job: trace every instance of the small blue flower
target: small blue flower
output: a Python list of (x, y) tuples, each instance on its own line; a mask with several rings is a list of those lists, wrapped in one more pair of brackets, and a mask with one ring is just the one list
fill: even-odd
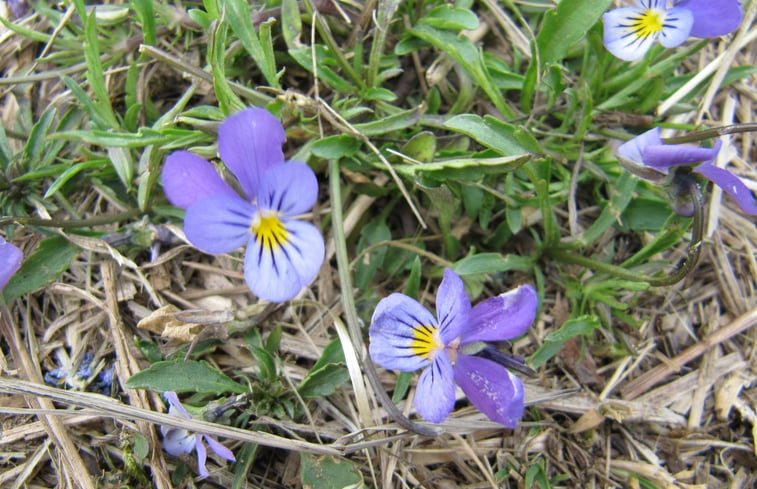
[(210, 163), (191, 153), (184, 151), (174, 152), (168, 158), (162, 173), (163, 186), (170, 203), (187, 210), (183, 228), (189, 241), (203, 251), (215, 254), (230, 252), (246, 244), (244, 268), (246, 281), (253, 293), (262, 298), (274, 302), (282, 302), (293, 298), (317, 276), (324, 258), (324, 242), (320, 231), (312, 224), (299, 220), (298, 216), (309, 211), (317, 200), (318, 184), (314, 172), (303, 162), (285, 161), (282, 149), (285, 133), (281, 123), (266, 110), (259, 108), (249, 108), (227, 118), (219, 127), (218, 145), (220, 157), (236, 177), (243, 192), (242, 197), (221, 178)]
[[(691, 166), (691, 171), (712, 182), (733, 198), (744, 213), (757, 216), (757, 205), (749, 188), (740, 178), (729, 171), (713, 165), (721, 146), (719, 139), (713, 148), (708, 148), (679, 144), (664, 144), (661, 138), (659, 128), (654, 128), (639, 135), (620, 146), (617, 151), (619, 159), (624, 167), (636, 175), (656, 183), (661, 183), (666, 180), (670, 171), (674, 168), (687, 165)], [(680, 214), (690, 217), (691, 211), (686, 207), (675, 210)]]
[(694, 21), (693, 13), (689, 9), (675, 7), (667, 8), (667, 0), (637, 0), (638, 7), (629, 7), (610, 10), (603, 15), (604, 33), (604, 43), (607, 49), (618, 58), (628, 61), (636, 60), (643, 57), (655, 41), (659, 41), (664, 47), (671, 48), (680, 45), (689, 37)]
[(0, 291), (2, 291), (10, 279), (20, 268), (23, 257), (21, 250), (12, 244), (7, 242), (0, 236)]
[[(205, 442), (215, 454), (231, 462), (236, 462), (235, 457), (231, 451), (211, 436), (204, 434), (193, 434), (184, 429), (161, 426), (161, 432), (163, 436), (163, 449), (171, 455), (176, 456), (189, 453), (196, 449), (198, 462), (198, 471), (202, 479), (209, 475), (206, 465), (207, 453)], [(168, 414), (186, 419), (193, 418), (181, 404), (176, 393), (168, 390), (163, 395), (169, 404)]]
[[(524, 411), (524, 392), (522, 382), (503, 365), (517, 369), (523, 362), (503, 354), (496, 355), (488, 343), (513, 339), (523, 334), (534, 321), (538, 304), (537, 294), (531, 286), (525, 285), (484, 301), (473, 307), (468, 299), (461, 278), (454, 272), (446, 269), (436, 299), (437, 318), (415, 300), (403, 294), (395, 293), (381, 300), (375, 310), (370, 328), (370, 354), (373, 361), (384, 368), (405, 371), (423, 370), (419, 379), (415, 396), (415, 408), (423, 418), (434, 423), (441, 423), (455, 407), (455, 384), (459, 385), (470, 401), (492, 420), (511, 428), (515, 428)], [(498, 361), (500, 356), (508, 357), (509, 363)]]

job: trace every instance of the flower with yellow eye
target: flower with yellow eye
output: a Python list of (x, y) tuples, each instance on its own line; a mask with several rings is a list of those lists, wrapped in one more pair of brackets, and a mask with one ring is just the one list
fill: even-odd
[(245, 279), (250, 288), (258, 297), (275, 302), (283, 302), (294, 297), (316, 277), (324, 258), (324, 242), (320, 231), (313, 225), (296, 217), (309, 211), (317, 200), (318, 184), (314, 173), (305, 162), (285, 161), (282, 149), (285, 133), (281, 123), (263, 108), (248, 108), (229, 117), (220, 125), (218, 143), (220, 157), (237, 179), (244, 195), (240, 195), (221, 178), (209, 162), (189, 152), (177, 150), (168, 157), (162, 173), (163, 185), (168, 201), (186, 211), (184, 230), (188, 240), (199, 249), (212, 254), (228, 253), (247, 243), (244, 265)]
[(521, 359), (497, 352), (492, 343), (515, 338), (524, 333), (535, 319), (538, 302), (537, 294), (531, 286), (525, 285), (484, 301), (472, 308), (460, 277), (451, 270), (445, 270), (436, 301), (437, 318), (415, 300), (403, 294), (395, 293), (381, 300), (375, 309), (369, 332), (370, 338), (369, 352), (373, 361), (384, 368), (406, 371), (423, 369), (417, 385), (414, 404), (417, 411), (424, 419), (436, 423), (443, 422), (455, 406), (455, 384), (459, 385), (470, 401), (492, 420), (511, 428), (515, 428), (524, 411), (524, 395), (523, 384), (508, 368), (521, 371), (528, 371)]

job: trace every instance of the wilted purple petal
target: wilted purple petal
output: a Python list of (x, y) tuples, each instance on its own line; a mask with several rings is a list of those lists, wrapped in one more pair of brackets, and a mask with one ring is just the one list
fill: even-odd
[(440, 337), (445, 346), (462, 334), (464, 328), (468, 322), (469, 315), (471, 310), (471, 304), (465, 291), (462, 279), (453, 271), (449, 269), (445, 269), (442, 282), (437, 292), (436, 303), (436, 309), (440, 327)]
[(227, 183), (223, 181), (214, 168), (209, 162), (198, 156), (186, 151), (178, 151), (171, 154), (166, 160), (162, 173), (162, 181), (165, 193), (169, 201), (175, 206), (186, 209), (194, 203), (207, 197), (224, 195), (232, 197), (238, 195)]
[(431, 365), (421, 373), (416, 390), (414, 404), (417, 411), (425, 420), (435, 423), (440, 423), (446, 419), (454, 407), (455, 397), (455, 385), (453, 379), (453, 368), (447, 354), (442, 351), (437, 354)]
[(247, 283), (253, 293), (266, 300), (274, 302), (282, 302), (293, 298), (317, 276), (324, 258), (325, 249), (322, 235), (316, 227), (309, 223), (297, 220), (280, 220), (275, 216), (268, 216), (269, 221), (256, 230), (254, 223), (252, 228), (253, 234), (248, 243), (245, 257), (244, 272)]
[(309, 166), (301, 162), (289, 162), (269, 168), (263, 175), (260, 183), (257, 198), (258, 205), (261, 209), (274, 210), (286, 216), (293, 216), (309, 211), (315, 203), (318, 195), (318, 183), (314, 172)]
[(719, 139), (713, 148), (706, 148), (688, 145), (649, 145), (643, 148), (642, 153), (643, 161), (646, 165), (658, 168), (669, 168), (675, 166), (704, 162), (710, 162), (714, 160), (718, 153), (722, 144)]
[(538, 296), (534, 288), (529, 285), (523, 285), (510, 291), (488, 299), (478, 304), (472, 309), (467, 327), (462, 335), (462, 344), (478, 341), (501, 341), (515, 338), (523, 334), (532, 324), (536, 315), (538, 304)]
[(425, 332), (430, 328), (437, 329), (437, 322), (431, 313), (415, 300), (403, 294), (394, 293), (380, 301), (374, 312), (369, 332), (370, 340), (369, 352), (373, 361), (384, 368), (405, 371), (413, 371), (430, 365), (430, 357), (418, 354), (420, 346), (427, 346), (421, 341), (426, 337)]
[(215, 454), (231, 462), (235, 462), (236, 460), (234, 455), (232, 451), (216, 440), (212, 437), (208, 435), (203, 435), (204, 440)]
[(704, 164), (696, 167), (693, 171), (702, 175), (716, 185), (733, 198), (742, 210), (749, 215), (757, 215), (757, 206), (753, 195), (749, 188), (735, 175), (728, 171), (710, 164)]
[(179, 400), (176, 392), (172, 391), (167, 391), (163, 393), (164, 400), (165, 398), (169, 404), (169, 409), (168, 414), (171, 415), (183, 417), (187, 419), (192, 419), (191, 415), (188, 413)]
[(618, 156), (627, 160), (632, 163), (639, 165), (644, 165), (643, 151), (646, 146), (653, 145), (662, 145), (663, 143), (660, 134), (660, 127), (655, 127), (655, 128), (645, 132), (622, 144), (617, 151)]
[(187, 209), (184, 224), (184, 231), (189, 241), (196, 247), (208, 253), (224, 253), (233, 251), (244, 245), (250, 237), (250, 227), (256, 212), (255, 206), (245, 201), (240, 197), (217, 196), (204, 199)]
[(207, 455), (207, 451), (202, 441), (202, 436), (196, 433), (195, 438), (195, 446), (197, 454), (198, 466), (198, 472), (201, 479), (206, 478), (209, 474), (206, 465)]
[(743, 16), (741, 6), (739, 0), (682, 0), (676, 4), (676, 6), (686, 8), (692, 12), (694, 20), (690, 35), (694, 37), (702, 38), (723, 36), (736, 30), (740, 26)]
[(176, 456), (183, 454), (190, 453), (195, 447), (195, 435), (190, 433), (186, 430), (177, 428), (161, 426), (161, 432), (163, 436), (163, 441), (162, 445), (164, 450), (171, 455)]
[(257, 195), (262, 176), (270, 167), (284, 162), (282, 147), (285, 140), (285, 134), (282, 124), (267, 110), (260, 108), (248, 108), (230, 116), (219, 126), (218, 145), (220, 157), (237, 178), (246, 194), (251, 200)]
[(14, 245), (5, 241), (1, 236), (0, 238), (0, 292), (5, 287), (10, 279), (20, 268), (23, 257), (21, 250)]
[(472, 403), (492, 420), (510, 428), (515, 428), (523, 414), (524, 406), (524, 392), (522, 382), (505, 368), (489, 360), (467, 355), (459, 355), (454, 370), (454, 379)]

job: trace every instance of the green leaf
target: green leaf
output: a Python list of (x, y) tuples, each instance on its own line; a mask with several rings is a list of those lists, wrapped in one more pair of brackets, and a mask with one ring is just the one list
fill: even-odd
[(275, 360), (271, 352), (263, 348), (257, 347), (249, 348), (258, 365), (258, 375), (260, 380), (271, 382), (276, 381), (278, 377)]
[(100, 168), (102, 165), (102, 160), (92, 160), (90, 161), (77, 163), (69, 167), (54, 180), (42, 198), (46, 199), (55, 194), (61, 186), (62, 186), (81, 171)]
[(154, 390), (159, 392), (174, 391), (178, 393), (187, 392), (193, 392), (219, 395), (231, 392), (236, 393), (248, 393), (247, 387), (236, 382), (204, 361), (188, 361), (164, 361), (156, 362), (146, 369), (134, 375), (127, 380), (126, 385), (130, 388), (141, 388)]
[(392, 403), (398, 403), (403, 399), (404, 399), (410, 386), (410, 382), (413, 376), (413, 372), (408, 372), (402, 371), (398, 373), (397, 379), (392, 396)]
[(153, 0), (129, 0), (138, 17), (143, 35), (143, 44), (156, 45), (156, 28), (155, 19), (156, 21), (153, 5)]
[(476, 29), (479, 24), (479, 18), (469, 9), (444, 4), (436, 7), (418, 21), (435, 28), (458, 32), (465, 29), (470, 30)]
[(481, 50), (471, 40), (464, 36), (460, 36), (450, 31), (436, 29), (428, 25), (418, 24), (408, 31), (413, 35), (422, 39), (448, 55), (458, 63), (466, 73), (470, 75), (477, 84), (487, 95), (496, 108), (508, 119), (514, 119), (516, 115), (494, 82), (484, 62)]
[(521, 155), (528, 152), (537, 154), (541, 152), (541, 148), (537, 141), (527, 132), (523, 129), (498, 120), (490, 116), (481, 117), (473, 114), (462, 114), (454, 117), (445, 122), (443, 128), (467, 135), (481, 144), (506, 156)]
[(303, 489), (355, 489), (363, 487), (363, 479), (361, 473), (352, 463), (329, 456), (318, 456), (301, 452), (301, 479)]
[(56, 112), (55, 108), (50, 108), (44, 112), (38, 121), (34, 125), (30, 133), (28, 141), (24, 147), (23, 154), (24, 159), (29, 162), (29, 168), (35, 169), (40, 167), (40, 156), (43, 152), (45, 148), (45, 139), (54, 120)]
[(431, 131), (423, 131), (416, 134), (406, 143), (399, 150), (404, 154), (417, 161), (426, 163), (432, 160), (436, 151), (436, 136)]
[(398, 165), (394, 167), (396, 172), (409, 178), (417, 178), (433, 186), (449, 181), (478, 181), (487, 175), (494, 174), (498, 175), (514, 171), (528, 161), (532, 157), (531, 153), (514, 156), (487, 158), (469, 158), (445, 160), (421, 164), (407, 165)]
[(358, 251), (361, 257), (356, 266), (355, 279), (355, 284), (361, 291), (368, 287), (377, 270), (383, 265), (387, 250), (385, 246), (379, 247), (366, 254), (362, 254), (362, 251), (366, 248), (373, 245), (391, 240), (391, 233), (389, 228), (383, 219), (378, 218), (369, 222), (361, 231), (361, 235), (358, 245)]
[[(253, 25), (250, 13), (250, 8), (247, 0), (226, 0), (224, 4), (228, 11), (226, 19), (241, 42), (245, 49), (250, 55), (270, 86), (279, 89), (281, 88), (278, 79), (270, 36), (264, 36), (268, 42), (264, 45), (261, 41)], [(270, 29), (270, 25), (268, 25), (267, 29)]]
[[(225, 71), (225, 58), (226, 52), (225, 48), (228, 31), (228, 27), (226, 23), (222, 22), (217, 22), (212, 25), (209, 36), (208, 47), (208, 58), (213, 76), (213, 83), (215, 94), (221, 109), (227, 115), (243, 109), (245, 105), (233, 91), (227, 78)], [(247, 14), (249, 20), (249, 11)]]
[(324, 137), (315, 142), (311, 147), (311, 152), (318, 157), (331, 160), (347, 156), (352, 156), (360, 147), (361, 141), (350, 136), (342, 134)]
[(302, 397), (311, 398), (327, 396), (333, 394), (337, 387), (345, 382), (349, 379), (349, 374), (345, 366), (345, 360), (341, 344), (338, 338), (329, 343), (324, 349), (323, 353), (319, 359), (297, 387), (298, 392)]
[(575, 43), (584, 38), (587, 32), (599, 19), (611, 4), (611, 0), (561, 0), (556, 8), (546, 13), (542, 28), (537, 37), (537, 44), (540, 52), (542, 69), (547, 63), (558, 62), (564, 58), (569, 50)]
[(85, 41), (83, 44), (83, 48), (87, 65), (87, 81), (95, 96), (95, 103), (98, 109), (98, 112), (107, 126), (100, 127), (104, 129), (107, 127), (115, 129), (119, 128), (119, 124), (113, 111), (110, 101), (110, 96), (105, 83), (104, 73), (104, 69), (100, 59), (100, 50), (97, 35), (97, 22), (95, 18), (95, 12), (94, 10), (86, 17), (85, 34)]
[(495, 273), (516, 270), (523, 271), (532, 269), (533, 264), (531, 258), (511, 254), (504, 256), (497, 253), (481, 253), (474, 255), (469, 255), (455, 263), (453, 270), (460, 276), (488, 273)]
[(302, 21), (298, 6), (297, 0), (282, 0), (281, 5), (281, 20), (282, 24), (281, 29), (286, 45), (290, 50), (295, 49), (302, 48), (303, 44), (300, 40), (302, 29)]
[(594, 316), (585, 315), (580, 317), (567, 320), (557, 331), (554, 331), (547, 335), (542, 346), (532, 355), (529, 362), (533, 368), (538, 368), (555, 355), (566, 341), (574, 337), (582, 335), (587, 336), (591, 334), (596, 328), (600, 327), (600, 321)]
[(63, 237), (57, 236), (42, 241), (36, 251), (23, 262), (21, 268), (10, 280), (2, 292), (3, 297), (6, 302), (13, 301), (23, 295), (41, 288), (61, 275), (69, 266), (79, 249)]

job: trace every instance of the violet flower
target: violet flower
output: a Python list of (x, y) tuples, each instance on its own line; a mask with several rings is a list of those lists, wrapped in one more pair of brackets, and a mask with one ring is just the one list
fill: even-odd
[[(163, 436), (163, 449), (171, 455), (176, 456), (189, 453), (196, 449), (198, 462), (198, 469), (201, 479), (209, 475), (206, 465), (207, 453), (205, 442), (215, 454), (231, 462), (236, 462), (235, 457), (231, 451), (211, 436), (204, 434), (193, 434), (184, 429), (161, 426), (161, 432)], [(176, 393), (168, 390), (163, 395), (169, 404), (168, 414), (187, 419), (193, 418), (181, 404)]]
[[(713, 148), (707, 148), (688, 145), (664, 144), (660, 136), (660, 128), (655, 128), (640, 135), (621, 145), (618, 149), (618, 157), (624, 167), (636, 175), (656, 183), (661, 183), (667, 179), (670, 170), (683, 165), (694, 165), (691, 171), (711, 181), (734, 199), (744, 213), (757, 216), (757, 206), (750, 190), (737, 176), (727, 170), (717, 167), (713, 164), (721, 146), (719, 139)], [(679, 214), (691, 216), (688, 211), (676, 209)]]
[(4, 289), (10, 279), (20, 268), (23, 257), (21, 250), (12, 244), (7, 242), (0, 236), (0, 292)]
[(415, 300), (403, 294), (395, 293), (381, 300), (375, 310), (370, 328), (370, 354), (374, 362), (385, 368), (406, 371), (424, 369), (418, 381), (415, 397), (415, 408), (423, 418), (434, 423), (443, 422), (455, 406), (455, 384), (459, 385), (470, 401), (492, 420), (511, 428), (515, 428), (524, 411), (524, 392), (522, 382), (498, 361), (498, 357), (507, 357), (510, 363), (504, 363), (511, 368), (522, 364), (522, 360), (500, 353), (478, 356), (482, 351), (493, 352), (488, 343), (512, 339), (524, 333), (534, 320), (538, 302), (535, 290), (527, 284), (484, 301), (472, 308), (461, 279), (456, 273), (447, 269), (437, 293), (436, 308), (438, 320)]
[(266, 110), (259, 108), (249, 108), (228, 117), (219, 127), (218, 148), (221, 159), (236, 177), (243, 193), (242, 197), (221, 178), (209, 162), (187, 151), (174, 152), (167, 159), (162, 174), (163, 187), (170, 202), (186, 211), (184, 230), (189, 242), (203, 251), (215, 254), (228, 253), (247, 243), (244, 265), (245, 280), (253, 293), (266, 300), (280, 302), (291, 299), (317, 276), (324, 257), (324, 240), (317, 227), (296, 218), (312, 208), (317, 199), (318, 185), (314, 172), (303, 162), (285, 161), (282, 149), (285, 133), (281, 123)]
[(668, 48), (678, 47), (690, 36), (699, 37), (718, 37), (732, 32), (740, 25), (743, 15), (738, 0), (682, 0), (669, 7), (670, 2), (666, 0), (637, 0), (637, 7), (627, 7), (610, 10), (603, 15), (604, 35), (604, 44), (611, 53), (622, 60), (631, 61), (642, 58), (656, 41)]

